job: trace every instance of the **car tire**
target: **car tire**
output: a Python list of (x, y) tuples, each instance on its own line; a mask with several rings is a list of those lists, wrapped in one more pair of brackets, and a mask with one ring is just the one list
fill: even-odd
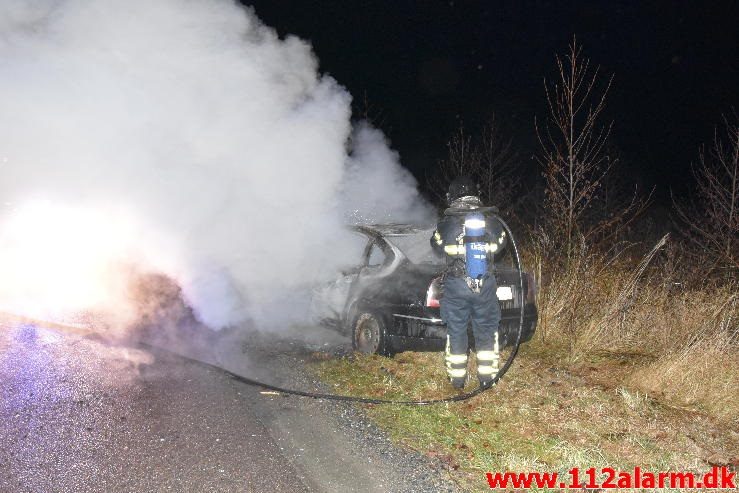
[(377, 354), (386, 355), (386, 327), (383, 318), (378, 314), (374, 312), (360, 312), (354, 319), (352, 327), (352, 346), (355, 351), (365, 354)]

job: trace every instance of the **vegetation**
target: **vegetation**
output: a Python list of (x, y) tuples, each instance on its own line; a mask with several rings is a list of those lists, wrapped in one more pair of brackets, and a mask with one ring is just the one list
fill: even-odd
[(697, 189), (697, 202), (686, 205), (674, 201), (674, 207), (683, 227), (681, 231), (689, 244), (701, 253), (693, 258), (699, 262), (706, 260), (710, 262), (708, 272), (723, 271), (730, 278), (735, 278), (739, 265), (739, 126), (735, 115), (733, 122), (724, 117), (722, 132), (716, 131), (713, 141), (709, 147), (701, 147), (699, 155), (699, 165), (692, 167)]
[(477, 138), (467, 135), (461, 126), (447, 144), (448, 158), (440, 160), (434, 172), (427, 177), (427, 187), (437, 201), (445, 202), (449, 183), (459, 176), (466, 175), (474, 179), (480, 186), (480, 195), (483, 202), (499, 204), (505, 211), (514, 211), (518, 201), (517, 191), (519, 183), (516, 167), (518, 156), (513, 149), (512, 139), (507, 139), (502, 136), (502, 130), (494, 115), (484, 127)]
[[(649, 366), (640, 364), (632, 358), (607, 355), (589, 357), (578, 365), (564, 365), (561, 354), (539, 340), (524, 348), (509, 373), (495, 389), (463, 403), (421, 407), (397, 406), (365, 406), (367, 414), (397, 442), (441, 462), (452, 478), (468, 491), (489, 491), (483, 473), (490, 471), (557, 471), (563, 475), (573, 467), (612, 467), (627, 470), (637, 465), (646, 470), (704, 470), (711, 464), (737, 464), (739, 435), (730, 415), (721, 420), (695, 405), (668, 404), (661, 396), (624, 383)], [(391, 358), (364, 356), (327, 360), (317, 363), (320, 374), (340, 391), (355, 395), (384, 397), (425, 398), (450, 395), (452, 389), (446, 384), (441, 354), (406, 352)]]
[[(525, 233), (525, 264), (535, 271), (540, 287), (537, 297), (540, 317), (537, 334), (496, 389), (465, 403), (431, 407), (368, 407), (368, 413), (398, 441), (442, 461), (471, 489), (485, 490), (484, 471), (567, 470), (573, 466), (703, 470), (713, 465), (739, 466), (739, 191), (739, 132), (736, 122), (727, 118), (709, 146), (700, 150), (694, 169), (696, 196), (692, 202), (674, 200), (672, 234), (656, 236), (643, 225), (650, 199), (619, 183), (617, 160), (608, 141), (611, 124), (600, 122), (611, 78), (602, 83), (574, 40), (566, 57), (557, 59), (557, 82), (545, 85), (550, 114), (537, 129), (541, 146), (539, 157), (543, 181), (528, 197), (543, 203), (534, 222), (518, 217), (518, 229)], [(440, 354), (404, 353), (392, 358), (358, 356), (319, 363), (319, 372), (341, 392), (390, 397), (435, 397), (449, 394)], [(446, 184), (461, 172), (474, 175), (483, 185), (484, 198), (523, 195), (511, 178), (517, 155), (495, 125), (475, 139), (461, 131), (450, 140), (449, 155), (429, 179), (429, 188), (440, 196)]]

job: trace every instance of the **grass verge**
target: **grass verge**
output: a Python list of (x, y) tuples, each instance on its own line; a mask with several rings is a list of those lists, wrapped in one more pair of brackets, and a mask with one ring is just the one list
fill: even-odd
[[(605, 355), (572, 366), (539, 341), (535, 341), (524, 348), (510, 371), (497, 387), (467, 402), (423, 407), (397, 406), (366, 406), (367, 415), (388, 432), (396, 442), (442, 462), (461, 487), (468, 491), (489, 491), (484, 473), (490, 471), (557, 471), (563, 475), (573, 467), (612, 467), (627, 471), (637, 465), (646, 470), (705, 470), (713, 464), (736, 466), (739, 461), (739, 430), (731, 420), (710, 414), (698, 407), (674, 406), (661, 398), (624, 383), (650, 368), (651, 362), (635, 363), (632, 358), (615, 358)], [(453, 392), (445, 378), (441, 354), (406, 352), (391, 358), (357, 355), (315, 363), (317, 372), (339, 392), (355, 395), (391, 398), (427, 398), (448, 395)]]

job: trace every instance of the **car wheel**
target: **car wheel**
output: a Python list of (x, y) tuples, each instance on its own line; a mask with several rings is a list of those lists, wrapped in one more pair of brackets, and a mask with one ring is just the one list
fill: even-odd
[(364, 354), (385, 354), (385, 342), (386, 328), (381, 316), (371, 312), (363, 312), (357, 316), (353, 325), (352, 332), (353, 349)]

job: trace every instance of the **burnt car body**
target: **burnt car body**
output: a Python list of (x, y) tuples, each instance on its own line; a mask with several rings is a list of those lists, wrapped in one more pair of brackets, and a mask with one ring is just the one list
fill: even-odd
[[(333, 285), (335, 292), (333, 296), (341, 300), (331, 322), (352, 337), (354, 349), (367, 353), (390, 354), (407, 350), (426, 351), (441, 351), (446, 345), (446, 327), (441, 319), (438, 301), (441, 285), (440, 280), (445, 267), (445, 259), (432, 250), (429, 240), (435, 229), (396, 224), (353, 227), (354, 231), (367, 238), (360, 264), (345, 271), (343, 277)], [(521, 301), (518, 271), (514, 267), (496, 259), (495, 272), (502, 315), (500, 326), (501, 345), (505, 347), (515, 342), (519, 326)], [(537, 320), (534, 277), (524, 272), (523, 276), (525, 313), (521, 341), (529, 341), (535, 331)]]

